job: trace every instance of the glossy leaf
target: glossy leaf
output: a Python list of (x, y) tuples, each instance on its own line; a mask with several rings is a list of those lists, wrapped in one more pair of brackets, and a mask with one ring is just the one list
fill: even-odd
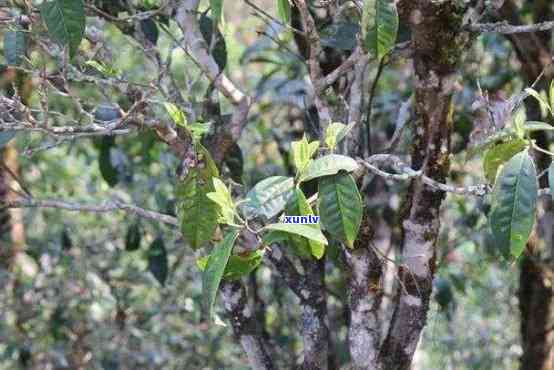
[(247, 193), (246, 198), (241, 208), (246, 217), (250, 218), (263, 216), (267, 219), (274, 217), (284, 210), (285, 206), (294, 194), (294, 178), (279, 176), (274, 176), (261, 181), (252, 189)]
[(299, 179), (300, 182), (305, 182), (317, 178), (336, 174), (340, 171), (352, 172), (358, 169), (358, 164), (353, 158), (341, 155), (331, 154), (319, 158), (310, 163)]
[(20, 28), (6, 31), (4, 35), (4, 53), (7, 65), (18, 66), (21, 64), (22, 59), (25, 55), (26, 49), (26, 39), (25, 34)]
[(491, 229), (498, 245), (504, 256), (508, 257), (510, 254), (516, 258), (520, 256), (523, 251), (534, 224), (535, 212), (538, 189), (536, 169), (533, 161), (528, 152), (524, 151), (516, 155), (505, 164), (497, 179), (494, 190), (490, 218)]
[(238, 235), (238, 231), (235, 230), (225, 235), (224, 239), (216, 245), (214, 247), (208, 259), (206, 267), (202, 275), (202, 296), (203, 306), (207, 315), (208, 320), (211, 320), (213, 316), (213, 309), (220, 283), (223, 277), (225, 269), (230, 258), (235, 241)]
[(161, 237), (157, 237), (152, 243), (149, 248), (148, 253), (148, 269), (160, 284), (164, 286), (167, 279), (168, 273), (168, 263), (167, 254), (164, 241)]
[(86, 22), (84, 4), (84, 0), (53, 0), (42, 3), (40, 7), (41, 16), (47, 26), (48, 34), (52, 39), (60, 44), (69, 47), (70, 55), (74, 56), (84, 36)]
[(500, 143), (489, 149), (485, 152), (483, 164), (484, 171), (486, 179), (490, 184), (494, 184), (497, 173), (500, 166), (510, 159), (516, 154), (522, 151), (526, 147), (527, 143), (525, 140), (519, 139), (515, 139), (511, 141)]
[(380, 59), (391, 51), (394, 47), (397, 36), (399, 24), (398, 14), (394, 0), (367, 0), (364, 4), (362, 16), (362, 39), (364, 46), (375, 58)]
[(320, 221), (324, 228), (330, 235), (346, 244), (349, 248), (353, 248), (360, 227), (362, 216), (362, 199), (355, 182), (353, 178), (350, 174), (340, 173), (336, 175), (323, 177), (319, 179), (319, 188), (318, 205)]
[(275, 224), (271, 224), (264, 227), (265, 230), (272, 230), (281, 231), (286, 233), (293, 234), (327, 245), (328, 244), (327, 240), (319, 228), (314, 228), (309, 225), (297, 224), (277, 223)]

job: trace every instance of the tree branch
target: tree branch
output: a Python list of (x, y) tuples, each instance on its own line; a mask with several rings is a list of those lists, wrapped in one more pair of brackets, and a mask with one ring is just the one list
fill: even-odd
[(59, 209), (74, 212), (108, 213), (116, 211), (122, 211), (147, 219), (159, 222), (173, 226), (178, 226), (178, 220), (172, 216), (141, 208), (135, 205), (121, 202), (117, 200), (108, 201), (98, 204), (87, 204), (72, 202), (68, 202), (60, 200), (39, 200), (31, 198), (20, 198), (9, 201), (0, 203), (0, 208), (48, 208)]
[(480, 23), (470, 24), (466, 26), (467, 29), (474, 32), (483, 33), (497, 33), (506, 34), (529, 33), (552, 30), (554, 29), (554, 21), (551, 21), (528, 25), (512, 25), (504, 21), (505, 22), (487, 23)]

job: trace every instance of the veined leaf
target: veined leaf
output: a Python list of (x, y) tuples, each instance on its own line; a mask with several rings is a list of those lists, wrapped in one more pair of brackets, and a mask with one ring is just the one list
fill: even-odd
[(9, 30), (5, 32), (4, 37), (4, 52), (7, 65), (16, 66), (20, 65), (22, 59), (25, 55), (26, 49), (26, 39), (24, 31), (18, 28), (14, 30)]
[(213, 316), (213, 309), (220, 283), (223, 277), (225, 269), (230, 258), (235, 241), (238, 235), (238, 230), (233, 231), (228, 233), (221, 242), (214, 246), (214, 248), (208, 259), (207, 264), (202, 275), (202, 299), (204, 308), (209, 320), (211, 320)]
[[(294, 234), (290, 234), (290, 241), (298, 254), (302, 257), (309, 258), (314, 257), (318, 259), (322, 258), (325, 252), (325, 244), (299, 236)], [(301, 189), (297, 188), (295, 190), (295, 195), (289, 203), (286, 210), (286, 214), (292, 216), (304, 216), (315, 215), (304, 194)], [(306, 225), (315, 229), (320, 230), (320, 225), (319, 224), (312, 224)]]
[(288, 24), (289, 24), (291, 16), (291, 10), (289, 0), (277, 0), (277, 12), (279, 17), (283, 23)]
[(215, 191), (213, 180), (214, 177), (218, 177), (218, 171), (209, 153), (204, 147), (198, 143), (196, 144), (199, 161), (203, 164), (191, 169), (184, 181), (178, 183), (176, 187), (177, 213), (179, 220), (181, 232), (193, 249), (197, 249), (212, 238), (216, 228), (219, 214), (219, 209), (218, 205), (208, 198), (207, 194)]
[(323, 234), (320, 229), (311, 227), (310, 225), (277, 223), (268, 225), (263, 228), (267, 230), (272, 230), (281, 231), (286, 233), (298, 235), (303, 237), (326, 245), (328, 244), (327, 240)]
[(353, 248), (360, 227), (362, 216), (362, 200), (353, 177), (349, 174), (344, 173), (340, 173), (336, 175), (323, 177), (319, 179), (319, 187), (318, 206), (321, 223), (327, 232), (336, 239), (345, 243), (349, 248)]
[(241, 208), (246, 217), (250, 218), (262, 216), (269, 219), (283, 211), (287, 203), (294, 194), (294, 178), (279, 176), (274, 176), (261, 181), (257, 184), (247, 193), (246, 198)]
[(235, 209), (235, 205), (232, 199), (231, 195), (229, 191), (223, 182), (218, 178), (214, 177), (212, 180), (215, 191), (207, 194), (207, 197), (214, 202), (219, 206), (219, 210), (221, 215), (220, 222), (232, 225), (234, 222)]
[(293, 162), (299, 174), (303, 172), (306, 167), (310, 162), (312, 157), (317, 151), (319, 147), (319, 143), (320, 142), (316, 141), (309, 143), (305, 135), (300, 141), (296, 141), (291, 143), (292, 151), (292, 156)]
[(511, 141), (500, 143), (487, 150), (484, 156), (483, 166), (486, 179), (490, 184), (494, 184), (499, 167), (514, 156), (516, 154), (520, 152), (526, 147), (527, 143), (525, 140), (519, 139), (515, 139)]
[(40, 7), (41, 16), (47, 27), (49, 36), (58, 43), (69, 47), (70, 56), (74, 56), (84, 36), (86, 23), (84, 5), (84, 0), (52, 0), (43, 3)]
[(398, 14), (394, 0), (367, 0), (364, 4), (362, 16), (362, 39), (366, 50), (373, 54), (375, 58), (380, 59), (390, 52), (394, 47), (397, 36), (399, 24)]
[(299, 179), (300, 182), (305, 182), (317, 178), (336, 174), (340, 171), (352, 172), (358, 169), (358, 164), (353, 158), (341, 155), (331, 154), (317, 159), (310, 163)]
[[(241, 278), (241, 277), (249, 274), (257, 268), (261, 263), (266, 249), (259, 249), (243, 255), (231, 255), (228, 261), (223, 275), (223, 279), (228, 280), (236, 280)], [(196, 263), (197, 267), (202, 271), (204, 271), (208, 263), (209, 257), (208, 255), (197, 260)]]
[(538, 190), (536, 169), (533, 161), (526, 150), (516, 155), (505, 164), (497, 179), (493, 194), (490, 222), (492, 232), (504, 256), (508, 257), (510, 254), (516, 258), (520, 256), (523, 251), (534, 224), (536, 202)]
[(168, 273), (168, 265), (167, 254), (163, 238), (159, 237), (154, 240), (150, 246), (148, 253), (148, 269), (160, 284), (164, 286), (167, 279)]

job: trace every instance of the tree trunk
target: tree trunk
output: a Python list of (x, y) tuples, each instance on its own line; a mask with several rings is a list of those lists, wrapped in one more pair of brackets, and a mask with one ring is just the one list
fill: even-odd
[[(450, 138), (452, 127), (452, 98), (457, 80), (456, 68), (461, 52), (468, 41), (467, 36), (460, 32), (462, 10), (450, 1), (442, 2), (420, 0), (399, 2), (399, 10), (402, 18), (406, 20), (412, 32), (412, 44), (414, 48), (414, 63), (415, 75), (414, 82), (416, 119), (412, 152), (412, 167), (423, 171), (427, 176), (444, 183), (449, 173)], [(394, 312), (389, 330), (380, 352), (378, 369), (389, 370), (409, 370), (423, 328), (426, 322), (435, 270), (435, 246), (440, 227), (439, 210), (445, 195), (424, 185), (420, 180), (416, 179), (412, 183), (408, 192), (402, 220), (403, 239), (401, 245), (402, 264), (398, 269), (399, 284), (396, 295)]]

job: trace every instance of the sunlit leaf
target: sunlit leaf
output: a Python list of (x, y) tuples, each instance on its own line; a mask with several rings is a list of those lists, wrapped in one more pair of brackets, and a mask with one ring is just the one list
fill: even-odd
[(213, 186), (215, 191), (207, 194), (207, 197), (218, 205), (221, 217), (220, 216), (219, 222), (229, 224), (234, 224), (235, 206), (230, 193), (225, 184), (218, 178), (214, 177), (212, 180), (213, 182)]
[(500, 166), (510, 159), (516, 154), (520, 152), (526, 147), (527, 143), (525, 140), (519, 139), (515, 139), (507, 142), (500, 143), (489, 149), (485, 153), (483, 163), (484, 172), (486, 178), (490, 184), (494, 184), (497, 173)]
[(283, 23), (288, 24), (289, 24), (291, 16), (291, 9), (290, 5), (289, 0), (277, 0), (277, 12), (279, 17)]
[(327, 240), (319, 228), (314, 228), (309, 225), (298, 224), (282, 223), (275, 224), (271, 224), (264, 227), (265, 230), (274, 230), (297, 235), (326, 245), (328, 244)]
[(241, 207), (244, 214), (249, 218), (258, 217), (262, 216), (269, 219), (277, 215), (284, 210), (287, 203), (294, 194), (294, 178), (279, 176), (274, 176), (261, 181), (257, 184), (247, 193), (246, 198)]
[(336, 174), (340, 171), (352, 172), (358, 169), (358, 164), (353, 158), (341, 155), (331, 154), (319, 158), (311, 162), (300, 177), (299, 182), (305, 182), (317, 178)]
[(319, 143), (320, 142), (316, 141), (309, 143), (305, 135), (300, 141), (296, 141), (291, 143), (292, 151), (292, 156), (293, 162), (297, 170), (297, 173), (302, 173), (308, 164), (310, 163), (311, 159), (317, 151), (319, 147)]

